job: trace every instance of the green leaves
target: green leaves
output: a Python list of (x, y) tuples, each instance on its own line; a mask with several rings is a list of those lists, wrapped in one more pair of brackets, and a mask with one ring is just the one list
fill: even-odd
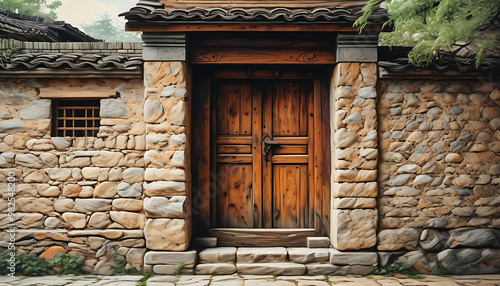
[(380, 37), (380, 44), (386, 46), (408, 46), (413, 48), (408, 55), (409, 61), (415, 65), (424, 66), (438, 59), (441, 51), (451, 51), (456, 44), (465, 45), (477, 40), (479, 48), (476, 52), (476, 67), (478, 68), (484, 58), (485, 51), (491, 47), (500, 45), (499, 40), (495, 41), (481, 37), (482, 32), (488, 24), (493, 21), (500, 11), (500, 0), (478, 0), (474, 1), (462, 0), (370, 0), (363, 9), (363, 15), (353, 24), (361, 30), (365, 27), (372, 12), (384, 2), (386, 2), (390, 20), (386, 24), (390, 23), (395, 29), (390, 32), (381, 32)]
[[(64, 253), (59, 253), (53, 258), (47, 261), (35, 254), (16, 253), (15, 256), (16, 264), (15, 269), (17, 274), (22, 274), (26, 276), (37, 276), (49, 274), (62, 274), (64, 275), (69, 274), (80, 275), (82, 274), (81, 267), (86, 258), (81, 255), (73, 255), (69, 256)], [(11, 252), (10, 250), (6, 250), (0, 253), (0, 275), (7, 275), (11, 271), (6, 267), (10, 266), (8, 260)]]
[(99, 15), (99, 18), (91, 23), (85, 23), (81, 24), (84, 32), (90, 35), (95, 38), (104, 40), (110, 42), (136, 42), (140, 41), (140, 33), (133, 33), (124, 31), (124, 27), (114, 19), (107, 13)]
[(54, 258), (48, 261), (49, 265), (53, 268), (60, 274), (65, 275), (69, 274), (80, 275), (82, 274), (81, 267), (85, 261), (85, 257), (81, 255), (72, 255), (68, 256), (67, 254), (62, 253), (58, 253)]
[(377, 268), (379, 267), (374, 267), (374, 274), (379, 275), (383, 275), (392, 277), (396, 274), (402, 274), (408, 276), (409, 278), (416, 279), (421, 279), (424, 277), (422, 276), (417, 274), (417, 272), (412, 266), (407, 263), (406, 263), (399, 261), (395, 261), (389, 265), (385, 267)]

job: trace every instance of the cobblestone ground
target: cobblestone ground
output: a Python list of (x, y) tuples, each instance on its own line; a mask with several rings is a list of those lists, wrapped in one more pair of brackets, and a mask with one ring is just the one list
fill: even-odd
[(129, 286), (145, 285), (150, 286), (329, 286), (333, 285), (338, 286), (342, 285), (349, 286), (365, 285), (370, 286), (395, 286), (399, 285), (424, 286), (424, 285), (435, 286), (472, 285), (489, 286), (500, 286), (500, 275), (484, 275), (450, 276), (445, 277), (428, 275), (423, 279), (414, 280), (416, 279), (378, 276), (369, 276), (365, 277), (351, 276), (248, 276), (229, 275), (213, 276), (196, 275), (170, 276), (154, 276), (148, 279), (146, 284), (141, 284), (141, 280), (142, 276), (133, 276), (53, 276), (31, 277), (27, 278), (21, 277), (15, 279), (7, 277), (0, 277), (0, 285), (5, 286), (100, 286), (106, 285)]

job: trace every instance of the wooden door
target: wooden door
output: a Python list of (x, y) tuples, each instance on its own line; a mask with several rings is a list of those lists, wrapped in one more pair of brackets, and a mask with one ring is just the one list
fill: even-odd
[(219, 228), (314, 228), (314, 222), (312, 213), (314, 200), (314, 176), (312, 144), (314, 125), (313, 83), (309, 80), (277, 80), (271, 81), (226, 80), (214, 82), (212, 90), (213, 114), (212, 118), (215, 134), (215, 143), (213, 149), (212, 173), (216, 174), (212, 179), (213, 193), (212, 226)]

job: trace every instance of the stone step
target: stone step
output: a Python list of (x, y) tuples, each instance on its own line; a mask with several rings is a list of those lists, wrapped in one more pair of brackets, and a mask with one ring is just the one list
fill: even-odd
[(313, 264), (306, 264), (307, 272), (308, 275), (332, 275), (339, 267), (328, 263), (328, 264), (315, 263)]
[(237, 255), (237, 263), (257, 263), (280, 262), (286, 262), (287, 258), (287, 252), (286, 248), (282, 247), (271, 247), (267, 248), (263, 247), (246, 247), (242, 248), (238, 248), (236, 255)]
[(236, 247), (218, 247), (216, 248), (210, 248), (203, 250), (199, 253), (199, 257), (200, 263), (235, 263), (236, 261)]
[(289, 261), (297, 263), (309, 263), (324, 262), (328, 262), (330, 257), (330, 249), (322, 248), (287, 248)]
[(329, 248), (330, 246), (330, 239), (327, 237), (307, 237), (306, 239), (306, 243), (308, 248)]
[(236, 263), (237, 270), (239, 274), (248, 275), (246, 274), (253, 275), (304, 275), (306, 272), (306, 266), (303, 264), (286, 262), (282, 263)]
[(330, 250), (330, 263), (334, 265), (361, 265), (372, 266), (377, 264), (378, 257), (376, 252), (343, 252), (336, 250)]
[(183, 262), (185, 268), (194, 268), (196, 261), (197, 254), (195, 250), (182, 252), (160, 251), (150, 251), (145, 254), (144, 259), (144, 263), (154, 265), (158, 264), (167, 265), (178, 265)]
[(236, 265), (232, 263), (212, 263), (208, 264), (198, 264), (195, 269), (195, 272), (198, 276), (199, 274), (206, 275), (223, 275), (234, 274), (236, 271)]

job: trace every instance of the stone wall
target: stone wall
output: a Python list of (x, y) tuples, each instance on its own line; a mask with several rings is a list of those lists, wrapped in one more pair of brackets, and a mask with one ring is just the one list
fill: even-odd
[[(381, 251), (414, 250), (414, 254), (409, 254), (413, 263), (419, 262), (423, 271), (430, 271), (434, 265), (464, 273), (463, 265), (469, 265), (466, 272), (478, 273), (474, 266), (483, 265), (483, 269), (500, 271), (500, 264), (488, 258), (494, 252), (498, 258), (498, 244), (500, 219), (500, 84), (476, 81), (418, 81), (387, 80), (378, 83), (379, 97), (377, 109), (379, 118), (380, 158), (378, 179), (380, 194), (378, 199), (379, 225), (377, 250)], [(469, 248), (467, 255), (458, 248)]]
[[(144, 155), (146, 148), (145, 124), (143, 118), (144, 87), (141, 79), (127, 80), (61, 80), (14, 80), (3, 80), (0, 84), (0, 168), (0, 175), (2, 199), (0, 203), (0, 227), (3, 231), (12, 224), (8, 215), (6, 176), (12, 171), (17, 179), (15, 192), (16, 204), (15, 222), (17, 243), (20, 252), (33, 252), (49, 258), (59, 252), (80, 253), (86, 257), (85, 270), (109, 273), (114, 262), (112, 255), (116, 252), (126, 257), (130, 268), (142, 269), (145, 244), (143, 231), (146, 221), (142, 199), (146, 162)], [(97, 90), (116, 97), (101, 99), (101, 125), (97, 137), (87, 138), (51, 137), (51, 99), (43, 99), (39, 97), (55, 91), (55, 86), (59, 90), (72, 89)], [(8, 241), (8, 233), (1, 231), (0, 247), (5, 248)]]

